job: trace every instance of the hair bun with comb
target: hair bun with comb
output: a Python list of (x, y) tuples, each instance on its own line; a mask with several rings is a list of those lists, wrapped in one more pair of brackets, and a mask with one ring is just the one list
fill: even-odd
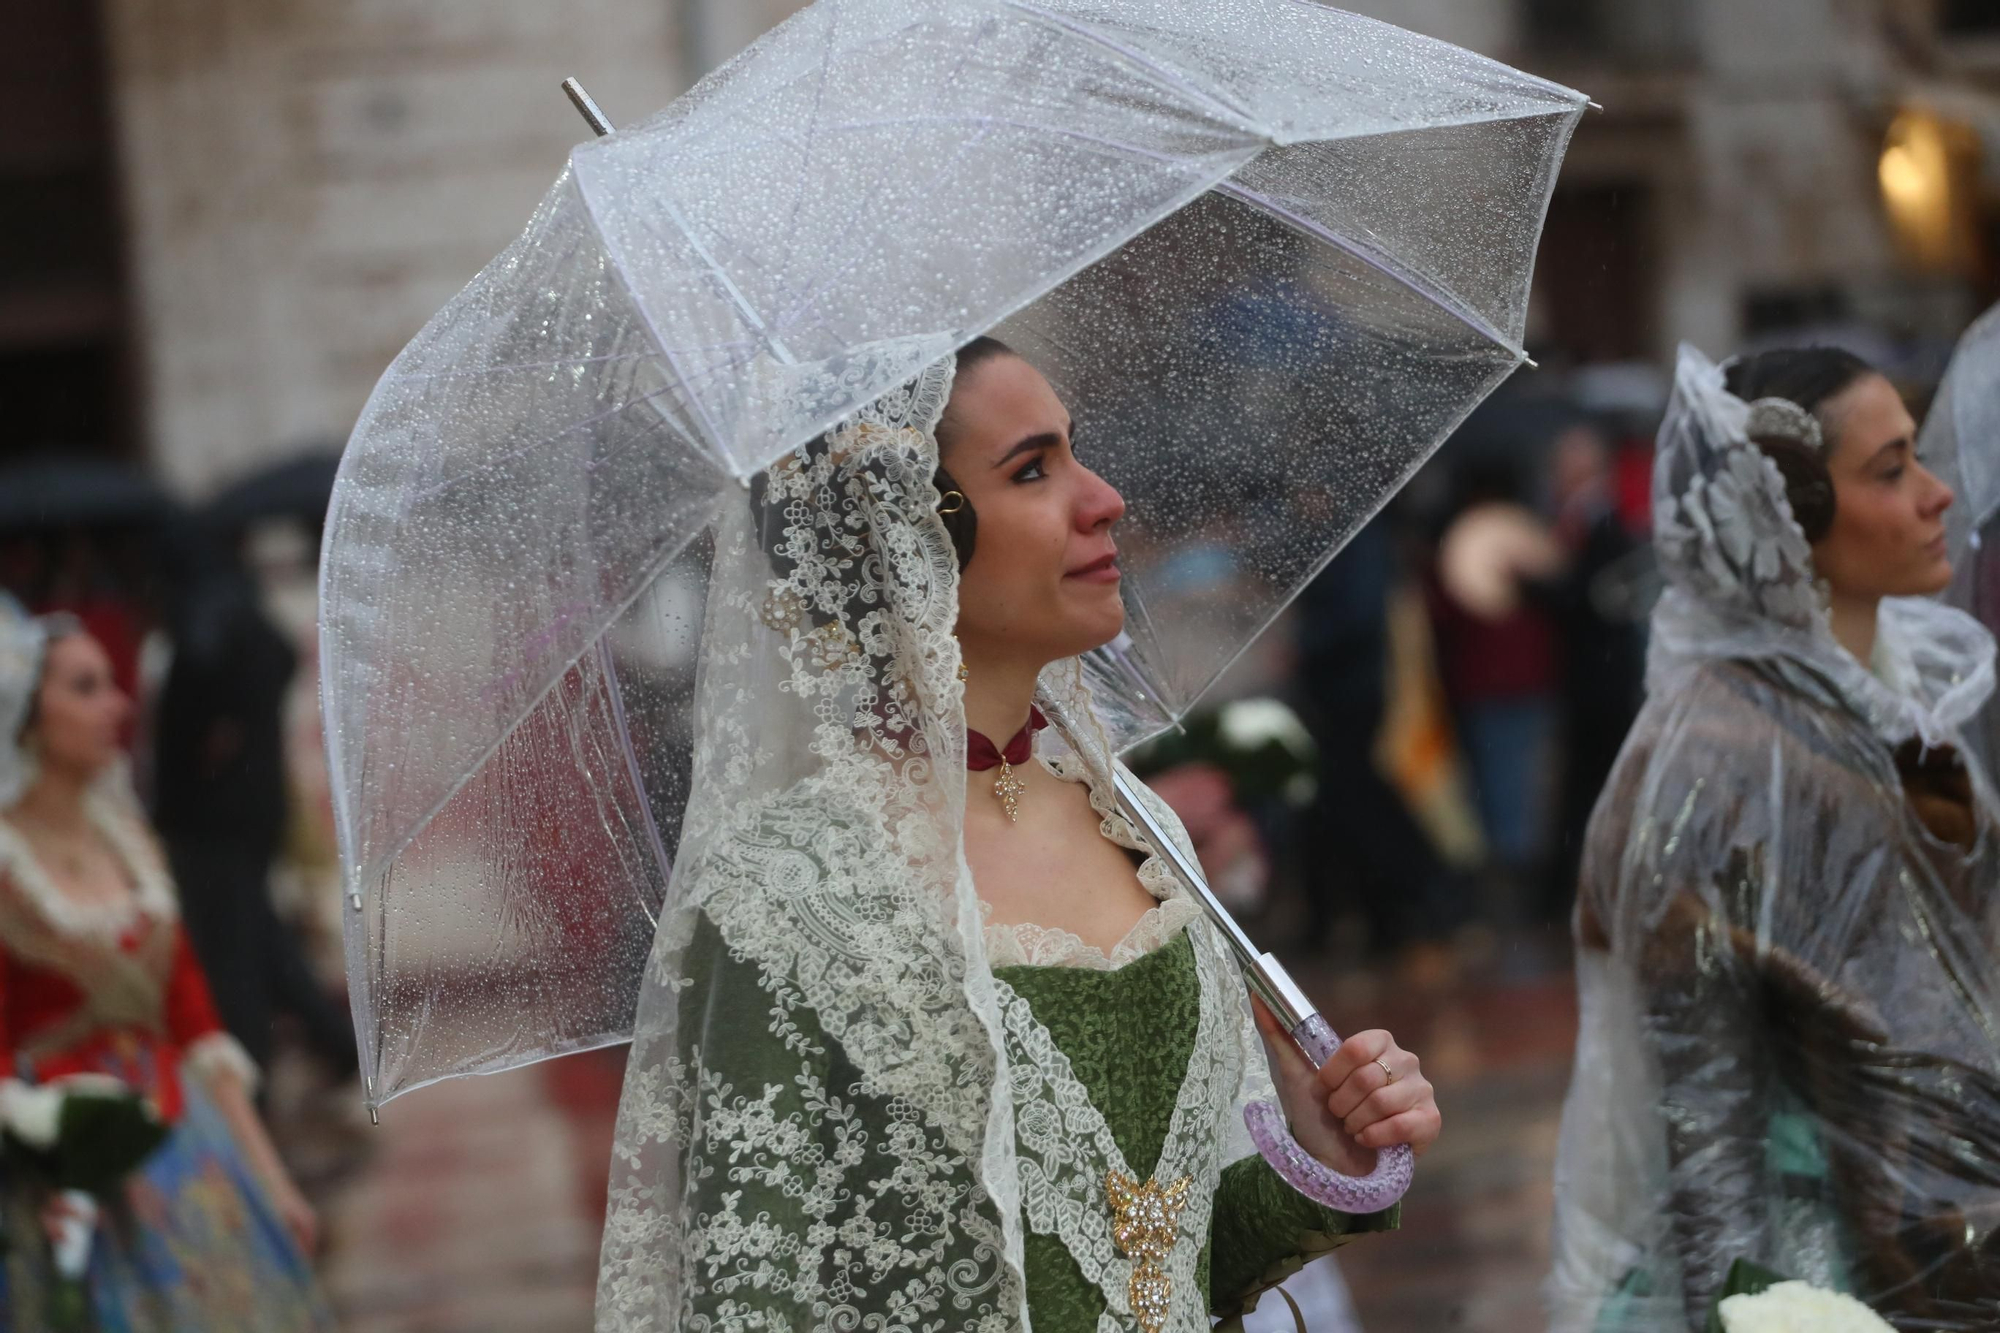
[(1812, 413), (1789, 399), (1780, 397), (1764, 397), (1749, 403), (1746, 433), (1751, 440), (1784, 439), (1804, 444), (1816, 453), (1823, 451), (1823, 436), (1819, 423)]

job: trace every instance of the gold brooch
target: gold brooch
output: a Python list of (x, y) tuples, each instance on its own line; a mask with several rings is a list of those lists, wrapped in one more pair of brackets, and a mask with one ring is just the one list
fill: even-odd
[(1107, 1174), (1106, 1187), (1113, 1220), (1113, 1236), (1121, 1252), (1135, 1262), (1128, 1297), (1141, 1333), (1161, 1333), (1165, 1326), (1172, 1296), (1172, 1280), (1164, 1266), (1178, 1240), (1178, 1225), (1192, 1180), (1184, 1176), (1163, 1188), (1154, 1179), (1141, 1183), (1114, 1169)]

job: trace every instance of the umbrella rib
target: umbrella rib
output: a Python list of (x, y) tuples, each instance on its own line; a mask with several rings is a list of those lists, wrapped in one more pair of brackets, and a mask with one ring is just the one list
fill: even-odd
[(599, 604), (603, 623), (577, 650), (506, 726), (468, 762), (463, 771), (422, 815), (412, 821), (410, 831), (395, 838), (392, 845), (377, 853), (364, 868), (379, 878), (407, 851), (446, 807), (470, 784), (521, 726), (562, 683), (568, 673), (590, 650), (593, 643), (632, 606), (664, 569), (694, 540), (694, 536), (714, 521), (717, 510), (711, 505), (707, 516), (677, 545), (656, 549), (649, 566), (624, 598), (614, 604)]
[(1382, 275), (1417, 293), (1494, 343), (1521, 357), (1521, 349), (1482, 315), (1446, 289), (1402, 264), (1380, 250), (1335, 232), (1317, 220), (1279, 202), (1276, 198), (1246, 187), (1232, 178), (1216, 185), (1216, 193), (1229, 195), (1276, 217), (1367, 264)]
[[(827, 33), (823, 44), (810, 109), (806, 119), (806, 135), (799, 140), (798, 151), (802, 158), (809, 156), (806, 145), (817, 131), (825, 106), (826, 89), (832, 65), (835, 38), (839, 33), (845, 15), (840, 9), (830, 9)], [(806, 173), (800, 172), (797, 177), (798, 186), (787, 220), (787, 232), (795, 230), (807, 203)], [(778, 281), (781, 288), (786, 285), (781, 275)]]
[[(1139, 145), (1060, 126), (1036, 124), (1010, 117), (940, 115), (899, 117), (873, 121), (844, 122), (825, 128), (853, 130), (931, 123), (978, 126), (982, 129), (997, 126), (1054, 137), (1075, 139), (1105, 149), (1108, 156), (1149, 161), (1174, 166), (1184, 164), (1184, 159)], [(781, 328), (792, 328), (802, 316), (805, 308), (825, 288), (859, 262), (858, 258), (845, 269), (815, 284), (790, 308), (780, 314), (774, 322)], [(960, 152), (968, 151), (978, 140), (974, 137), (961, 146)]]
[(403, 508), (402, 520), (406, 521), (416, 505), (425, 503), (475, 477), (488, 472), (521, 455), (541, 452), (555, 442), (580, 430), (585, 430), (674, 391), (677, 385), (669, 385), (626, 400), (593, 415), (571, 423), (554, 432), (482, 461), (477, 466), (443, 479), (428, 487), (413, 492)]
[[(401, 377), (407, 382), (428, 381), (446, 381), (476, 378), (523, 370), (578, 368), (591, 365), (604, 365), (612, 362), (642, 359), (659, 355), (656, 350), (607, 354), (602, 356), (564, 358), (536, 361), (495, 363), (484, 368), (415, 373)], [(752, 345), (752, 340), (741, 339), (683, 349), (689, 351), (739, 348)]]
[[(863, 261), (864, 255), (855, 255), (836, 273), (825, 275), (797, 294), (788, 307), (777, 314), (775, 322), (783, 329), (792, 329), (824, 291), (836, 281), (844, 277)], [(958, 145), (947, 162), (938, 166), (931, 176), (932, 183), (936, 182), (952, 164), (968, 153), (985, 136), (981, 134), (968, 136)], [(846, 234), (851, 235), (864, 224), (860, 217), (851, 215), (844, 225)], [(960, 118), (944, 118), (955, 121)]]
[[(781, 276), (779, 280), (785, 304), (775, 318), (775, 322), (782, 330), (792, 327), (798, 314), (808, 307), (826, 287), (828, 279), (806, 280), (803, 292), (794, 292)], [(969, 60), (969, 55), (962, 49), (952, 69), (953, 76), (942, 81), (937, 98), (932, 101), (934, 108), (940, 104), (945, 91), (956, 86), (956, 76)], [(816, 94), (812, 117), (813, 127), (818, 128), (823, 96)], [(955, 162), (971, 149), (969, 140), (960, 145), (948, 161)], [(845, 225), (845, 233), (850, 234), (861, 224), (858, 217), (850, 216)], [(948, 164), (939, 166), (930, 176), (934, 183), (948, 168)], [(795, 206), (791, 216), (792, 223), (796, 225), (803, 202), (803, 191), (799, 206)], [(809, 155), (802, 141), (798, 149), (802, 157)], [(858, 259), (850, 262), (844, 272), (850, 272)], [(823, 64), (821, 70), (823, 95), (823, 82), (827, 67)], [(833, 21), (836, 25), (839, 20), (837, 15)]]
[[(646, 406), (663, 396), (721, 373), (731, 367), (723, 366), (707, 372), (703, 376), (648, 392), (555, 432), (539, 440), (518, 447), (414, 494), (403, 515), (405, 522), (416, 504), (427, 502), (469, 480), (522, 455), (540, 452), (549, 445), (578, 430), (589, 428), (629, 410)], [(634, 444), (650, 442), (646, 436), (635, 435), (618, 442), (613, 448), (595, 453), (585, 465), (585, 472), (596, 472), (612, 459), (613, 454)], [(682, 442), (699, 446), (684, 430), (663, 415), (660, 419)]]
[(1064, 17), (1025, 0), (1002, 0), (1006, 6), (1067, 34), (1108, 50), (1162, 80), (1170, 89), (1198, 98), (1227, 113), (1265, 139), (1272, 139), (1272, 133), (1248, 109), (1235, 104), (1214, 90), (1202, 87), (1184, 71), (1128, 44), (1120, 42), (1089, 26)]
[[(1184, 159), (1139, 145), (1060, 126), (1036, 124), (1010, 117), (944, 115), (940, 114), (839, 122), (821, 127), (824, 132), (853, 131), (931, 124), (990, 128), (996, 126), (1042, 135), (1078, 140), (1104, 149), (1109, 156), (1174, 165), (1182, 163)], [(823, 279), (799, 295), (791, 306), (777, 315), (772, 324), (780, 330), (790, 329), (818, 294), (848, 270), (842, 270)], [(962, 155), (978, 140), (969, 138), (958, 150)]]
[[(676, 350), (668, 347), (650, 312), (640, 300), (637, 290), (626, 267), (623, 255), (605, 242), (604, 233), (583, 174), (572, 167), (571, 179), (579, 199), (596, 232), (599, 243), (631, 306), (676, 377), (682, 378), (681, 368), (676, 358)], [(713, 437), (720, 439), (721, 435), (716, 423), (709, 418), (707, 405), (697, 396), (690, 396), (689, 404)]]
[[(654, 815), (639, 761), (633, 745), (622, 692), (607, 634), (599, 637), (595, 645), (599, 671), (604, 682), (607, 700), (628, 780), (632, 785), (641, 823), (665, 883), (671, 883), (673, 868), (673, 855), (666, 849), (661, 831)], [(651, 925), (658, 928), (658, 913), (641, 897), (640, 905)]]
[(696, 234), (684, 216), (671, 200), (663, 197), (659, 202), (667, 217), (681, 233), (722, 288), (729, 301), (757, 335), (762, 338), (775, 358), (783, 364), (796, 364), (795, 358), (782, 341), (766, 326), (744, 294)]

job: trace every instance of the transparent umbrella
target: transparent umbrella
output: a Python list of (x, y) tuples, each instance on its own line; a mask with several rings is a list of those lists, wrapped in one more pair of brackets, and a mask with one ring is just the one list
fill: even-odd
[(1583, 96), (1443, 43), (1303, 0), (820, 0), (652, 118), (579, 146), (519, 238), (436, 316), (386, 372), (357, 425), (334, 492), (323, 572), (325, 713), (349, 914), (349, 967), (370, 1105), (447, 1075), (497, 1070), (626, 1037), (685, 800), (692, 638), (700, 624), (708, 522), (765, 466), (978, 334), (997, 333), (1045, 372), (1077, 416), (1087, 458), (1128, 501), (1120, 534), (1130, 635), (1092, 662), (1106, 726), (1125, 745), (1168, 727), (1480, 399), (1519, 365), (1528, 282), (1545, 206)]
[[(1922, 427), (1919, 443), (1920, 459), (1954, 489), (1957, 498), (1944, 517), (1954, 570), (1945, 600), (1976, 617), (1990, 630), (2000, 631), (2000, 424), (2000, 306), (1992, 307), (1973, 323), (1962, 336)], [(1982, 760), (1990, 776), (2000, 755), (2000, 716), (1990, 701), (1966, 726), (1966, 739)]]

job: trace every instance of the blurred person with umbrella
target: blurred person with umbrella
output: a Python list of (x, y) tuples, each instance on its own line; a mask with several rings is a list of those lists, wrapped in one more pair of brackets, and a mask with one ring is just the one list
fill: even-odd
[[(600, 1327), (926, 1325), (1199, 1330), (1297, 1258), (1379, 1225), (1439, 1122), (1417, 1060), (1378, 1030), (1336, 1045), (1306, 998), (1215, 908), (1173, 819), (1115, 757), (1176, 720), (1484, 392), (1519, 365), (1528, 261), (1580, 96), (1443, 45), (1328, 9), (1273, 1), (922, 5), (857, 0), (809, 8), (655, 119), (581, 147), (521, 239), (433, 321), (383, 378), (344, 459), (329, 525), (323, 601), (328, 708), (365, 1079), (374, 1102), (428, 1081), (633, 1036), (599, 1290)], [(655, 578), (697, 540), (712, 542), (689, 770), (662, 771), (645, 736), (680, 719), (635, 715), (621, 687), (619, 624)], [(1214, 337), (1213, 274), (1270, 271), (1313, 313), (1271, 350)], [(1150, 601), (1181, 541), (1231, 541), (1235, 597)], [(1338, 502), (1314, 521), (1269, 502), (1301, 479), (1333, 484)], [(1286, 1016), (1266, 1057), (1244, 985)]]
[(119, 687), (133, 694), (139, 686), (141, 646), (159, 589), (152, 578), (160, 541), (182, 512), (151, 476), (133, 466), (98, 458), (44, 452), (0, 468), (0, 585), (37, 612), (62, 611), (79, 617), (111, 655)]
[[(179, 917), (173, 884), (124, 783), (118, 739), (130, 704), (111, 676), (108, 655), (72, 617), (33, 618), (0, 603), (0, 1114), (10, 1145), (0, 1177), (0, 1221), (9, 1244), (0, 1266), (0, 1309), (19, 1327), (152, 1330), (216, 1329), (305, 1330), (331, 1326), (307, 1262), (317, 1240), (317, 1220), (278, 1159), (250, 1101), (257, 1068), (221, 1025)], [(87, 1153), (110, 1151), (111, 1140), (83, 1136), (78, 1098), (125, 1102), (152, 1124), (159, 1143), (127, 1175), (96, 1179), (94, 1197), (72, 1187), (56, 1192), (24, 1145), (67, 1160), (62, 1180), (91, 1179)]]
[(1718, 367), (1684, 347), (1655, 459), (1654, 525), (1666, 590), (1652, 616), (1647, 700), (1590, 824), (1574, 918), (1582, 1021), (1558, 1158), (1554, 1299), (1557, 1330), (1680, 1331), (1702, 1323), (1738, 1261), (1858, 1297), (1902, 1328), (1981, 1331), (2000, 1323), (2000, 894), (1995, 894), (1996, 808), (1991, 785), (1961, 754), (1961, 728), (1994, 690), (1994, 638), (1972, 619), (1930, 599), (1951, 580), (1946, 517), (1955, 497), (1916, 455), (1915, 426), (1891, 383), (1853, 355), (1827, 348), (1772, 350)]
[(237, 549), (254, 510), (233, 502), (182, 524), (170, 546), (166, 627), (173, 651), (152, 715), (153, 816), (181, 889), (188, 933), (210, 977), (221, 1019), (261, 1068), (269, 1068), (279, 1016), (293, 1017), (313, 1051), (338, 1075), (352, 1074), (358, 1063), (350, 1025), (310, 971), (292, 928), (277, 915), (271, 893), (271, 872), (295, 812), (285, 752), (285, 707), (298, 660), (291, 642), (263, 610), (258, 583)]

